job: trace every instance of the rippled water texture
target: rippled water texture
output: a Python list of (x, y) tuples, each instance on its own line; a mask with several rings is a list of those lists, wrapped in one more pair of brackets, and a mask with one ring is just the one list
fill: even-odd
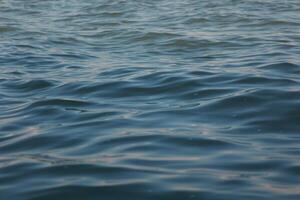
[(207, 200), (300, 200), (300, 4), (300, 0), (122, 0), (68, 0), (0, 0), (0, 199), (7, 200), (96, 200), (184, 200), (188, 199)]

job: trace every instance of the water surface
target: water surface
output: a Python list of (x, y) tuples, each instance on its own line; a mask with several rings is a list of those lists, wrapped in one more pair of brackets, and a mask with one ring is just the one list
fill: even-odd
[(185, 199), (218, 200), (265, 200), (300, 199), (300, 56), (300, 0), (225, 0), (221, 1), (201, 0), (115, 0), (64, 1), (60, 0), (1, 0), (0, 6), (0, 199), (27, 200), (61, 199), (150, 200), (181, 200)]

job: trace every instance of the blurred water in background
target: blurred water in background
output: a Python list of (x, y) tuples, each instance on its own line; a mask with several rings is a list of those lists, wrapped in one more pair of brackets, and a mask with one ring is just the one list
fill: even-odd
[(238, 199), (265, 200), (300, 199), (300, 57), (300, 0), (225, 0), (221, 1), (197, 0), (135, 0), (91, 0), (87, 1), (71, 0), (1, 0), (0, 8), (0, 199), (28, 200), (63, 199), (148, 200), (176, 200), (190, 199), (213, 200)]

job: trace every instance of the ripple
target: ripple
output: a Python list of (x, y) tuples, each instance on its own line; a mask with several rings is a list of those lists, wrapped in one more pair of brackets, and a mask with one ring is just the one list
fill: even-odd
[(27, 109), (39, 107), (50, 106), (59, 106), (66, 107), (64, 106), (71, 107), (78, 107), (94, 105), (90, 102), (82, 101), (78, 100), (64, 99), (45, 99), (47, 100), (43, 100), (37, 101), (31, 104)]
[(49, 88), (55, 85), (51, 81), (43, 80), (31, 80), (26, 82), (21, 81), (18, 83), (14, 82), (10, 84), (11, 83), (4, 84), (8, 89), (12, 89), (28, 91), (29, 92), (31, 91), (44, 89)]
[(0, 26), (0, 33), (11, 32), (11, 31), (15, 31), (16, 30), (12, 27), (6, 26)]
[(299, 72), (300, 67), (298, 65), (291, 63), (275, 63), (277, 64), (272, 64), (261, 67), (264, 69), (270, 70), (281, 73), (282, 74), (287, 74), (289, 73), (294, 74), (298, 74)]

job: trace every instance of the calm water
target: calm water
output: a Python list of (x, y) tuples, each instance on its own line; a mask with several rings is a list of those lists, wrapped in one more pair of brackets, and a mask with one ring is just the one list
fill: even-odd
[(300, 0), (153, 0), (91, 0), (87, 1), (75, 0), (1, 0), (0, 6), (0, 200), (75, 200), (79, 199), (92, 200), (98, 199), (111, 200), (264, 200), (300, 200)]

